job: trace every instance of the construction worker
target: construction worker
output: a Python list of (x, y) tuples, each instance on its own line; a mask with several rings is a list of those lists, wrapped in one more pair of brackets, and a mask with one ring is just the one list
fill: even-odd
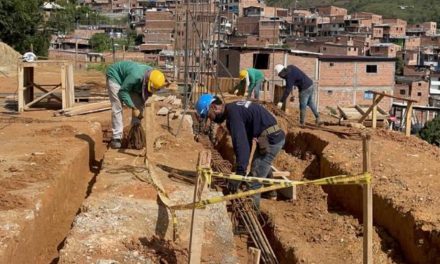
[(279, 77), (286, 80), (286, 87), (282, 97), (276, 106), (280, 109), (286, 104), (286, 100), (288, 96), (292, 91), (294, 87), (298, 87), (299, 95), (300, 119), (300, 125), (304, 126), (305, 122), (306, 110), (307, 106), (309, 106), (313, 113), (316, 119), (316, 124), (319, 125), (320, 123), (320, 117), (315, 104), (314, 99), (314, 94), (315, 86), (312, 80), (302, 71), (297, 67), (293, 65), (290, 65), (286, 67), (280, 64), (275, 65), (275, 70)]
[[(221, 124), (226, 120), (226, 125), (231, 135), (234, 150), (236, 158), (236, 174), (245, 176), (249, 161), (252, 145), (252, 141), (256, 139), (258, 148), (256, 150), (253, 157), (250, 174), (256, 177), (267, 178), (272, 172), (271, 165), (276, 156), (283, 147), (285, 140), (285, 134), (277, 124), (276, 120), (272, 114), (259, 104), (248, 101), (238, 101), (226, 104), (218, 97), (211, 94), (203, 94), (196, 103), (196, 111), (201, 118), (207, 118), (216, 123)], [(231, 192), (236, 192), (239, 186), (239, 182), (229, 182), (228, 187)], [(250, 189), (257, 189), (261, 187), (261, 183), (250, 183)], [(254, 195), (254, 201), (257, 207), (259, 207), (260, 195)]]
[(139, 123), (142, 117), (144, 103), (153, 92), (153, 90), (159, 89), (165, 86), (166, 82), (164, 74), (160, 71), (149, 66), (130, 61), (121, 61), (110, 65), (106, 73), (108, 93), (112, 108), (112, 140), (110, 146), (115, 149), (121, 148), (121, 141), (123, 133), (122, 103), (132, 109), (132, 124)]
[[(240, 71), (239, 76), (241, 82), (243, 82), (244, 89), (242, 90), (247, 91), (247, 98), (248, 100), (252, 97), (252, 92), (254, 93), (254, 97), (257, 101), (259, 98), (259, 93), (262, 87), (263, 83), (265, 79), (264, 75), (260, 70), (253, 68), (247, 68), (249, 69), (244, 69)], [(238, 90), (236, 90), (233, 94), (237, 94)]]

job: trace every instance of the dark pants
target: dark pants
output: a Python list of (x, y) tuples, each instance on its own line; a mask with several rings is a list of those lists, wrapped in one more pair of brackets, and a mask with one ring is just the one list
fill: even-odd
[[(269, 144), (266, 154), (260, 154), (257, 147), (252, 162), (251, 171), (251, 175), (255, 177), (266, 178), (271, 175), (272, 171), (271, 166), (273, 161), (279, 152), (283, 147), (285, 142), (285, 138), (282, 141), (276, 144)], [(260, 188), (263, 185), (260, 183), (249, 183), (249, 188), (253, 190)], [(259, 209), (261, 194), (258, 194), (253, 197), (255, 204)]]
[(306, 109), (308, 105), (309, 106), (317, 120), (319, 118), (319, 114), (316, 107), (314, 100), (314, 95), (315, 85), (313, 85), (308, 88), (299, 92), (299, 97), (300, 117), (300, 124), (303, 125), (305, 124)]

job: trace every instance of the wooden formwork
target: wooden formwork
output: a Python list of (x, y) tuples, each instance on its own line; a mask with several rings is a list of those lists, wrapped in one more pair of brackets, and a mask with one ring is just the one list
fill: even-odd
[[(18, 111), (22, 112), (29, 109), (33, 105), (46, 98), (52, 98), (60, 102), (62, 109), (65, 109), (73, 106), (74, 102), (74, 85), (73, 66), (69, 61), (53, 60), (43, 60), (45, 61), (23, 62), (18, 63), (18, 72), (17, 76), (18, 80), (18, 86), (17, 90), (18, 96)], [(50, 84), (39, 84), (35, 83), (35, 69), (38, 68), (43, 69), (52, 65), (57, 65), (60, 69), (60, 83)], [(36, 88), (44, 93), (35, 99), (34, 96), (35, 89)], [(55, 94), (61, 92), (61, 97)]]

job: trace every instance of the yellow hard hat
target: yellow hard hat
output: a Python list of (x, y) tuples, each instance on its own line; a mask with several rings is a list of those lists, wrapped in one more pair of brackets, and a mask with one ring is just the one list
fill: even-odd
[(148, 85), (148, 91), (151, 92), (152, 92), (151, 88), (156, 89), (161, 89), (165, 84), (165, 77), (163, 73), (159, 70), (152, 70), (149, 76)]
[(239, 74), (240, 81), (241, 80), (242, 80), (246, 78), (248, 74), (248, 71), (246, 70), (241, 70)]

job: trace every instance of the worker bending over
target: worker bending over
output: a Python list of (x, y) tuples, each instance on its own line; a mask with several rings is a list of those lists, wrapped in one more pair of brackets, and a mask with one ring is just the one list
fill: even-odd
[(106, 73), (107, 83), (107, 87), (112, 108), (112, 140), (110, 146), (115, 149), (121, 148), (121, 141), (123, 134), (123, 126), (122, 103), (132, 109), (132, 124), (139, 123), (142, 118), (143, 108), (145, 102), (152, 93), (154, 89), (159, 89), (163, 87), (166, 82), (164, 74), (160, 71), (149, 66), (130, 61), (121, 61), (110, 65)]
[(312, 80), (302, 71), (297, 67), (293, 65), (290, 65), (286, 67), (280, 64), (275, 65), (275, 70), (279, 77), (286, 80), (286, 87), (284, 91), (283, 95), (277, 105), (280, 109), (286, 104), (286, 100), (289, 94), (291, 93), (294, 86), (298, 87), (299, 93), (300, 120), (300, 124), (302, 127), (305, 123), (306, 109), (308, 105), (313, 113), (316, 119), (316, 124), (319, 125), (320, 123), (320, 117), (315, 104), (314, 99), (314, 94), (315, 86)]
[[(267, 178), (272, 171), (271, 165), (276, 156), (283, 147), (285, 140), (285, 133), (280, 129), (274, 116), (259, 104), (248, 101), (238, 101), (226, 104), (223, 103), (220, 98), (210, 94), (203, 94), (196, 103), (196, 108), (198, 115), (202, 118), (208, 118), (215, 123), (222, 124), (226, 119), (226, 125), (231, 135), (236, 159), (236, 174), (245, 176), (250, 156), (253, 139), (257, 139), (257, 148), (253, 157), (250, 174), (256, 177)], [(231, 192), (236, 192), (239, 186), (239, 182), (229, 182), (228, 187)], [(257, 189), (261, 187), (261, 183), (250, 183), (250, 189)], [(259, 207), (260, 195), (254, 195), (254, 201), (257, 207)]]
[[(263, 83), (265, 79), (264, 75), (260, 70), (253, 68), (247, 68), (249, 69), (244, 69), (240, 71), (239, 76), (241, 82), (243, 82), (244, 90), (245, 91), (247, 91), (247, 99), (249, 100), (252, 96), (252, 91), (254, 94), (254, 98), (259, 101), (259, 93), (262, 87)], [(238, 90), (237, 90), (233, 93), (237, 94)]]

